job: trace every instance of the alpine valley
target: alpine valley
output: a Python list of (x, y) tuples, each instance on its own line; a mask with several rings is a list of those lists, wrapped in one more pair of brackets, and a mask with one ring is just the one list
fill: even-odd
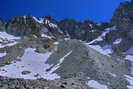
[(91, 21), (76, 21), (72, 19), (66, 19), (59, 21), (49, 16), (40, 18), (37, 18), (31, 15), (19, 16), (14, 17), (10, 21), (6, 22), (0, 20), (0, 89), (133, 89), (133, 2), (126, 2), (120, 3), (119, 7), (115, 11), (113, 16), (110, 22), (102, 23), (98, 23)]

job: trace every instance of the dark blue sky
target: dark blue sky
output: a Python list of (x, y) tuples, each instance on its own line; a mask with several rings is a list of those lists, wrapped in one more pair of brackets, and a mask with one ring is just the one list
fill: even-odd
[(90, 20), (98, 22), (110, 21), (109, 20), (112, 16), (115, 9), (116, 8), (118, 7), (119, 3), (125, 1), (129, 1), (127, 0), (1, 0), (0, 3), (0, 17), (2, 17), (4, 19), (8, 19), (14, 16), (28, 14), (33, 14), (31, 15), (39, 17), (46, 16), (52, 16), (56, 19), (60, 20), (66, 18), (72, 18), (78, 20)]

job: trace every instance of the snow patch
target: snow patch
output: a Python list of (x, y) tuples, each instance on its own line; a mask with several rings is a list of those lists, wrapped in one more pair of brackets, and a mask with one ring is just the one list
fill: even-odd
[(5, 51), (4, 53), (0, 53), (0, 57), (2, 57), (6, 56), (7, 53)]
[(59, 42), (55, 42), (52, 44), (57, 45), (59, 44)]
[(107, 49), (103, 49), (100, 45), (90, 45), (88, 46), (94, 49), (104, 55), (111, 56), (109, 54), (113, 53), (112, 49), (108, 48)]
[(109, 88), (105, 85), (101, 84), (98, 82), (94, 80), (89, 80), (91, 81), (88, 81), (87, 85), (92, 88), (97, 89), (107, 89)]
[(43, 37), (51, 39), (52, 37), (49, 36), (45, 34), (41, 34), (41, 37)]
[[(21, 58), (20, 56), (21, 61), (13, 62), (9, 65), (7, 65), (3, 67), (0, 68), (0, 76), (4, 76), (14, 78), (18, 78), (31, 79), (44, 78), (50, 80), (57, 79), (55, 78), (60, 78), (60, 76), (58, 76), (58, 75), (54, 73), (54, 74), (46, 72), (47, 69), (51, 67), (50, 65), (45, 63), (49, 57), (52, 53), (50, 52), (42, 53), (38, 53), (34, 51), (35, 50), (31, 48), (27, 48), (25, 51), (24, 55)], [(31, 73), (24, 75), (22, 74), (23, 71), (28, 71)]]
[(124, 58), (126, 59), (132, 62), (133, 62), (133, 56), (132, 55), (128, 55)]
[(88, 25), (91, 27), (92, 30), (93, 26), (92, 24), (91, 24)]
[(118, 44), (123, 40), (120, 38), (118, 39), (117, 39), (112, 43), (114, 44)]
[(127, 88), (129, 89), (133, 89), (133, 86), (129, 86), (128, 84)]
[(66, 41), (70, 40), (70, 38), (64, 38), (65, 42)]
[(133, 77), (126, 75), (125, 76), (127, 80), (127, 81), (131, 84), (127, 86), (128, 88), (129, 89), (133, 89)]

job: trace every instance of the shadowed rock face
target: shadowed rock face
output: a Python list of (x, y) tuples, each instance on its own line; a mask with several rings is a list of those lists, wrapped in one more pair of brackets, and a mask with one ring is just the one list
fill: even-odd
[(116, 10), (113, 17), (112, 16), (112, 21), (110, 22), (116, 26), (116, 30), (112, 31), (106, 35), (105, 40), (106, 43), (107, 41), (107, 44), (111, 44), (117, 39), (121, 38), (123, 40), (118, 44), (114, 44), (113, 47), (114, 52), (118, 53), (125, 52), (132, 47), (133, 43), (133, 34), (132, 36), (133, 32), (133, 3), (131, 2), (127, 2), (129, 1), (122, 3), (121, 3), (119, 7)]
[(129, 39), (133, 40), (133, 36), (131, 35), (133, 32), (133, 3), (131, 2), (123, 2), (125, 3), (121, 3), (119, 7), (120, 8), (117, 8), (115, 12), (113, 17), (112, 18), (112, 23), (118, 26), (119, 28), (119, 29), (123, 30), (124, 33), (128, 38)]
[(19, 16), (14, 18), (7, 24), (7, 29), (6, 29), (8, 33), (18, 36), (21, 36), (28, 35), (26, 36), (30, 35), (35, 34), (33, 35), (40, 36), (40, 30), (45, 27), (43, 25), (36, 22), (32, 16), (24, 16), (26, 17), (22, 16)]
[(0, 20), (0, 31), (5, 31), (5, 29), (6, 23)]
[[(126, 53), (127, 51), (128, 50), (132, 48), (133, 44), (133, 3), (128, 1), (126, 2), (121, 3), (119, 7), (116, 10), (112, 18), (111, 22), (114, 26), (114, 28), (112, 31), (110, 27), (110, 31), (104, 36), (102, 41), (98, 41), (94, 43), (97, 45), (101, 45), (103, 47), (107, 45), (110, 45), (112, 48), (114, 52), (114, 53), (119, 54), (124, 53), (122, 52)], [(115, 44), (115, 43), (113, 42), (118, 41), (118, 39), (122, 40), (120, 42)], [(133, 54), (132, 52), (131, 54)]]
[(69, 19), (65, 19), (65, 20), (59, 22), (59, 26), (62, 30), (64, 33), (64, 34), (68, 35), (67, 34), (71, 37), (69, 38), (76, 39), (77, 39), (85, 41), (90, 41), (94, 39), (101, 34), (101, 33), (104, 29), (104, 26), (102, 29), (102, 26), (98, 26), (97, 23), (96, 23), (89, 21), (80, 22), (73, 20)]

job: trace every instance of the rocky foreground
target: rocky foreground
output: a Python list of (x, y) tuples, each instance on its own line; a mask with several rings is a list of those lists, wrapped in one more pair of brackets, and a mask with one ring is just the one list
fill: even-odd
[(85, 82), (80, 79), (76, 79), (75, 77), (75, 79), (69, 78), (71, 79), (60, 79), (51, 81), (43, 79), (33, 80), (28, 80), (13, 78), (5, 78), (1, 77), (0, 80), (0, 89), (90, 89), (92, 88), (87, 88), (89, 87), (85, 85)]

